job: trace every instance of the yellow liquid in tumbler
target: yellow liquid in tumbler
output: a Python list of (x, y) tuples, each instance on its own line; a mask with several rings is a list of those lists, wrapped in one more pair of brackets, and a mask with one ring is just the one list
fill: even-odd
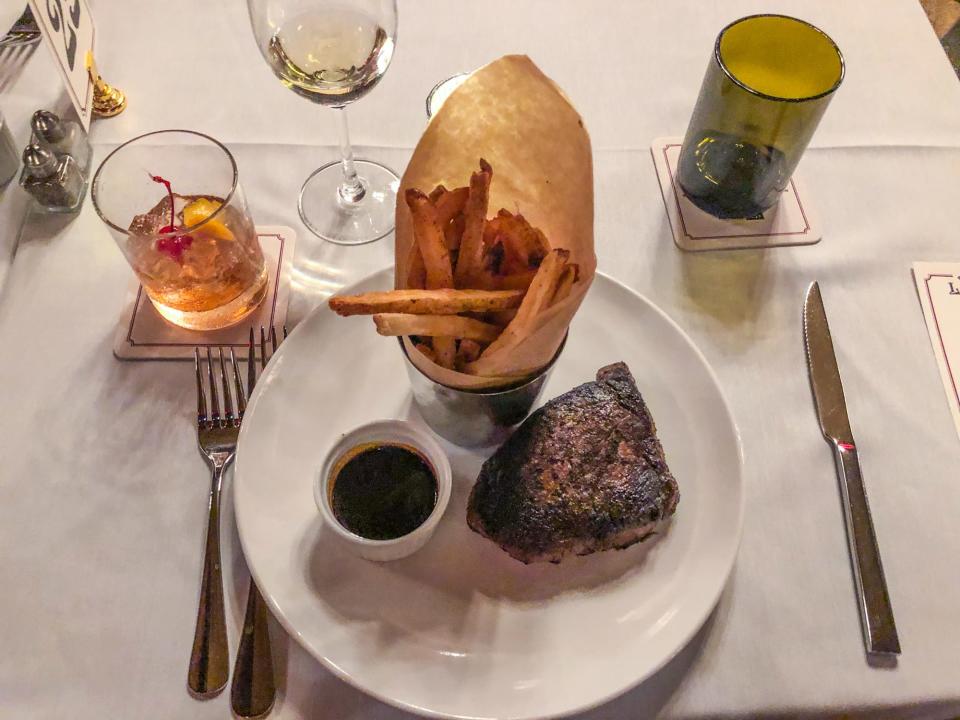
[(814, 28), (796, 20), (775, 16), (753, 18), (734, 25), (724, 32), (720, 45), (720, 57), (730, 74), (742, 84), (755, 91), (774, 98), (794, 100), (816, 97), (833, 89), (841, 77), (842, 67), (839, 53), (827, 37)]
[(807, 74), (799, 74), (791, 70), (780, 67), (772, 67), (768, 64), (752, 62), (748, 59), (743, 61), (727, 61), (727, 65), (733, 75), (745, 85), (766, 95), (780, 98), (797, 99), (814, 96), (824, 91), (824, 83), (817, 81), (812, 81)]

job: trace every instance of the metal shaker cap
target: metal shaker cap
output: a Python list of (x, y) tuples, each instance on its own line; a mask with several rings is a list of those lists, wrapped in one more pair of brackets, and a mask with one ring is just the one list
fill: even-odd
[(52, 151), (37, 144), (31, 144), (26, 147), (23, 152), (22, 158), (25, 170), (28, 175), (35, 177), (46, 177), (53, 174), (57, 171), (58, 162), (56, 157)]
[(39, 137), (48, 142), (57, 142), (66, 136), (66, 130), (60, 118), (55, 114), (46, 110), (38, 110), (33, 115), (31, 121), (31, 126), (33, 130)]

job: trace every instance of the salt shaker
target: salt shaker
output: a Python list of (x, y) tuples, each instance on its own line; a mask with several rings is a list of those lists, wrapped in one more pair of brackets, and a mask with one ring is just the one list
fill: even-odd
[(68, 120), (62, 120), (55, 114), (46, 110), (39, 110), (34, 113), (31, 122), (32, 130), (40, 143), (48, 146), (59, 157), (69, 155), (73, 157), (82, 174), (86, 177), (89, 171), (91, 156), (91, 150), (88, 138), (79, 122)]
[(37, 144), (31, 144), (26, 147), (23, 153), (23, 161), (24, 167), (19, 180), (21, 187), (32, 195), (43, 209), (52, 212), (73, 212), (79, 208), (83, 200), (86, 182), (75, 159), (69, 154), (58, 157), (49, 149)]

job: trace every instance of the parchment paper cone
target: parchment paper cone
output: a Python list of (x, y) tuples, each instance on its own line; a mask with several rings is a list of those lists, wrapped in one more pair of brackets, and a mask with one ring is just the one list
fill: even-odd
[(466, 185), (482, 156), (493, 168), (488, 217), (502, 208), (522, 213), (532, 225), (543, 230), (552, 247), (569, 249), (571, 262), (579, 264), (579, 279), (568, 298), (542, 315), (533, 333), (521, 344), (490, 356), (498, 360), (496, 376), (472, 376), (438, 366), (414, 349), (408, 338), (402, 339), (413, 364), (435, 381), (461, 389), (486, 389), (515, 382), (519, 377), (528, 376), (551, 361), (592, 281), (596, 265), (593, 234), (593, 183), (591, 143), (581, 118), (560, 89), (525, 55), (505, 56), (474, 72), (443, 104), (428, 125), (401, 180), (396, 211), (396, 287), (407, 287), (407, 257), (413, 238), (410, 213), (403, 199), (406, 188), (413, 187), (428, 192), (440, 182), (449, 188)]

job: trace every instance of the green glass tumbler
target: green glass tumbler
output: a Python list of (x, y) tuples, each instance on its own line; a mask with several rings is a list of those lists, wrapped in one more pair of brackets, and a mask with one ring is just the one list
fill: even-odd
[(844, 74), (844, 60), (838, 47), (828, 35), (809, 23), (784, 15), (753, 15), (735, 21), (720, 31), (682, 146), (677, 177), (684, 194), (699, 208), (719, 218), (755, 218), (777, 203)]

